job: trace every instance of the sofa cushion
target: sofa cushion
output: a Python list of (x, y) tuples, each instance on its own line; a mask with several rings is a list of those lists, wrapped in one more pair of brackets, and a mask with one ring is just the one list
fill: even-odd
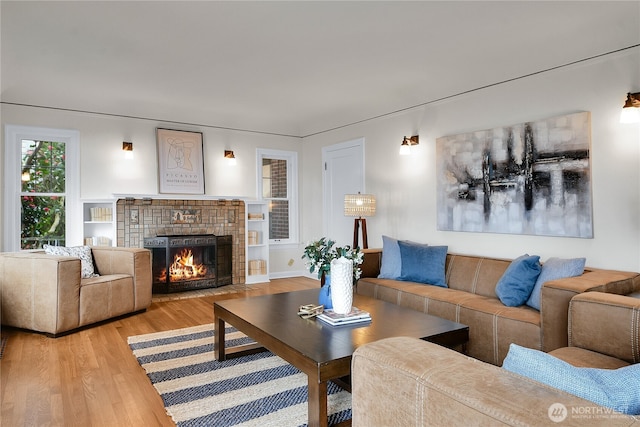
[(488, 297), (497, 299), (495, 292), (495, 286), (510, 264), (512, 260), (507, 260), (488, 258), (475, 256), (457, 255), (448, 253), (447, 257), (446, 270), (446, 281), (449, 288), (461, 290)]
[(582, 398), (626, 414), (636, 415), (640, 413), (640, 364), (631, 365), (615, 369), (604, 369), (576, 367), (555, 357), (540, 351), (521, 347), (512, 343), (503, 364), (503, 368), (512, 372), (519, 374)]
[(99, 275), (95, 271), (91, 248), (88, 246), (66, 247), (49, 245), (45, 244), (43, 248), (46, 254), (61, 256), (68, 256), (80, 258), (81, 264), (81, 277), (85, 278), (95, 277)]
[(445, 277), (445, 264), (448, 246), (429, 246), (408, 242), (398, 241), (402, 263), (400, 280), (429, 284), (442, 287), (447, 287)]
[(512, 307), (505, 306), (498, 298), (473, 295), (477, 298), (463, 300), (458, 308), (458, 318), (451, 319), (470, 326), (467, 348), (468, 353), (477, 359), (499, 366), (501, 365), (509, 350), (509, 345), (513, 343), (530, 348), (541, 348), (540, 319), (540, 313), (534, 309), (526, 306)]
[(527, 301), (536, 283), (537, 278), (540, 274), (541, 268), (539, 261), (539, 256), (530, 256), (526, 254), (513, 260), (496, 285), (496, 294), (502, 303), (507, 306), (514, 307), (522, 305)]
[(585, 367), (609, 369), (616, 369), (630, 364), (623, 360), (604, 354), (578, 347), (563, 347), (550, 351), (549, 354), (570, 364), (577, 367)]
[(585, 258), (566, 259), (554, 258), (549, 258), (542, 266), (541, 272), (536, 281), (535, 285), (531, 294), (526, 302), (527, 305), (540, 311), (541, 292), (543, 284), (547, 281), (571, 277), (579, 276), (583, 274), (586, 260)]
[(382, 236), (383, 244), (383, 250), (380, 271), (378, 278), (393, 279), (398, 279), (401, 275), (401, 258), (400, 249), (398, 244), (398, 240), (384, 235)]
[(90, 324), (134, 311), (134, 300), (135, 284), (132, 276), (124, 274), (111, 274), (102, 276), (95, 278), (89, 278), (82, 281), (79, 304), (80, 321), (80, 325)]

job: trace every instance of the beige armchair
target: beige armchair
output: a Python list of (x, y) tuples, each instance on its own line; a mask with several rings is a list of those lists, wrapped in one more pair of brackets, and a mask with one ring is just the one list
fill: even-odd
[(94, 247), (91, 249), (98, 277), (81, 278), (81, 263), (79, 258), (64, 256), (48, 255), (41, 251), (0, 253), (1, 324), (41, 332), (54, 337), (81, 327), (122, 315), (146, 310), (150, 306), (152, 294), (151, 252), (140, 248)]

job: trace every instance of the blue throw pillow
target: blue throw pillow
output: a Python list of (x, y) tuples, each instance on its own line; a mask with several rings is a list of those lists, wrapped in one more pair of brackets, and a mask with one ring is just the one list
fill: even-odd
[(399, 280), (429, 284), (442, 287), (447, 287), (445, 276), (445, 265), (448, 246), (428, 246), (402, 241), (398, 241), (401, 257), (401, 276)]
[(625, 414), (634, 415), (640, 415), (640, 364), (634, 364), (616, 369), (601, 369), (576, 367), (553, 356), (543, 352), (511, 344), (509, 351), (503, 363), (503, 368), (520, 375), (524, 376), (603, 406)]
[(526, 303), (525, 304), (540, 311), (541, 292), (543, 284), (547, 281), (571, 277), (579, 276), (583, 274), (586, 261), (585, 258), (566, 259), (554, 258), (550, 258), (542, 265), (542, 269), (531, 294)]
[(400, 249), (398, 244), (398, 240), (384, 235), (382, 236), (383, 244), (383, 248), (380, 272), (378, 278), (392, 279), (397, 280), (401, 275), (401, 260)]
[(540, 274), (541, 268), (539, 261), (540, 256), (530, 256), (526, 254), (513, 260), (498, 282), (495, 291), (497, 296), (504, 305), (514, 307), (525, 304), (531, 293), (534, 288), (537, 279)]

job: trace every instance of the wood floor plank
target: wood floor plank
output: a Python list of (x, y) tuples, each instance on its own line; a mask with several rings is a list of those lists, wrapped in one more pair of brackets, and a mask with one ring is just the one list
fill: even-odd
[(8, 337), (9, 341), (0, 364), (0, 425), (5, 426), (174, 426), (173, 422), (166, 414), (162, 401), (128, 347), (127, 338), (131, 336), (207, 324), (213, 321), (213, 302), (217, 300), (292, 291), (319, 287), (318, 281), (303, 277), (273, 280), (269, 283), (248, 285), (243, 290), (216, 295), (170, 301), (154, 302), (146, 312), (111, 321), (58, 338), (50, 338), (38, 333), (2, 327), (2, 335)]

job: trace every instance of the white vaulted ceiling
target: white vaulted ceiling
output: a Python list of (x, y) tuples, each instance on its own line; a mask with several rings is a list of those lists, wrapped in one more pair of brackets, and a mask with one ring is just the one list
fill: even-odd
[(427, 1), (292, 2), (148, 1), (124, 2), (1, 1), (1, 102), (103, 113), (297, 136), (306, 136), (479, 88), (640, 44), (640, 1), (541, 2)]

